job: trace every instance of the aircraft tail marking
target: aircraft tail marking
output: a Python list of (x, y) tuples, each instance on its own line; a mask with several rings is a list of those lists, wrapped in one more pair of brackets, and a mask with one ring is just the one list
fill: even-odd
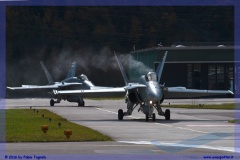
[(70, 69), (69, 69), (66, 79), (73, 77), (75, 77), (76, 64), (75, 60), (74, 63), (73, 61)]
[(54, 84), (54, 82), (51, 75), (50, 74), (42, 61), (40, 62), (41, 66), (42, 70), (43, 69), (48, 80), (49, 84), (50, 85)]
[(127, 86), (129, 82), (125, 72), (122, 65), (121, 64), (118, 59), (116, 54), (115, 53), (114, 51), (115, 57), (121, 72), (124, 79), (125, 85)]
[(158, 77), (158, 84), (160, 81), (161, 77), (164, 66), (166, 59), (168, 51), (166, 51), (162, 60), (159, 64), (156, 70), (156, 73)]

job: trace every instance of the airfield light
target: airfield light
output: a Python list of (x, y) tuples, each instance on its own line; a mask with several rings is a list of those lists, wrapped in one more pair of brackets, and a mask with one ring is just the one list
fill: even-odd
[(70, 137), (71, 134), (72, 136), (72, 130), (64, 130), (64, 133), (67, 139), (71, 138)]
[(43, 132), (43, 133), (47, 133), (48, 129), (49, 129), (48, 126), (49, 125), (45, 125), (41, 126), (41, 128)]

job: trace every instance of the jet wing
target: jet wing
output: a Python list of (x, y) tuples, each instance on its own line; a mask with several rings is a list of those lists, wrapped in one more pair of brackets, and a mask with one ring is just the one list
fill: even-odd
[(41, 86), (27, 85), (22, 85), (22, 87), (7, 87), (7, 89), (14, 90), (28, 90), (37, 89), (35, 90), (40, 89), (55, 89), (59, 88), (55, 85), (51, 85)]
[(192, 89), (188, 89), (184, 87), (166, 87), (162, 90), (164, 91), (164, 96), (166, 99), (169, 98), (191, 98), (204, 97), (208, 96), (221, 95), (232, 94), (234, 93), (229, 90), (204, 90)]
[(109, 88), (97, 89), (81, 90), (63, 90), (57, 91), (59, 90), (53, 90), (53, 93), (56, 95), (73, 95), (80, 96), (84, 98), (90, 98), (107, 97), (117, 97), (124, 96), (126, 91), (124, 87), (120, 87), (118, 88)]
[(126, 91), (127, 90), (131, 90), (135, 89), (146, 88), (146, 85), (135, 83), (137, 84), (131, 83), (128, 84), (128, 85), (124, 87)]
[(80, 85), (83, 83), (56, 83), (58, 84), (48, 85), (39, 86), (37, 85), (23, 85), (20, 87), (7, 87), (8, 89), (13, 90), (34, 90), (49, 89), (58, 89), (70, 86)]

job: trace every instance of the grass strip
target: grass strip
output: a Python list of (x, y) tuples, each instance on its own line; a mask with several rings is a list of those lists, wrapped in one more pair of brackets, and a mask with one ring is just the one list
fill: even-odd
[[(109, 137), (89, 128), (75, 124), (75, 123), (70, 122), (63, 118), (47, 110), (43, 109), (10, 109), (6, 111), (6, 142), (62, 142), (69, 141), (73, 142), (92, 141), (110, 141), (113, 140)], [(68, 140), (64, 134), (64, 130), (72, 130), (72, 134)], [(41, 126), (48, 125), (48, 129), (47, 133), (43, 133)]]
[(240, 119), (235, 119), (237, 120), (230, 120), (227, 122), (231, 123), (235, 123), (240, 124)]

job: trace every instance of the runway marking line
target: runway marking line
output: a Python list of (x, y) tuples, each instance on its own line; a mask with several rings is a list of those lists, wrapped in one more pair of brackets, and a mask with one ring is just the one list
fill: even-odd
[(99, 110), (111, 113), (115, 114), (119, 114), (118, 113), (108, 110), (96, 107), (93, 107)]
[[(155, 123), (153, 124), (160, 125), (168, 127), (172, 127), (185, 130), (196, 132), (201, 133), (205, 133), (205, 134), (209, 132), (205, 132), (197, 130), (187, 128), (179, 127), (175, 127), (171, 125), (163, 124), (159, 123)], [(118, 114), (118, 113), (105, 109), (100, 108), (96, 107), (93, 107), (101, 111), (108, 112), (109, 113)], [(128, 116), (129, 117), (130, 117), (134, 119), (140, 119), (140, 117)]]
[(205, 132), (197, 130), (187, 128), (179, 127), (175, 127), (179, 129), (187, 130), (195, 132), (203, 133), (207, 134), (209, 132)]
[(231, 127), (238, 126), (240, 125), (233, 124), (230, 124), (226, 125), (187, 125), (185, 126), (194, 127)]
[[(96, 109), (107, 112), (115, 114), (119, 114), (116, 112), (115, 112), (104, 109), (96, 107), (95, 106)], [(127, 116), (132, 118), (135, 119), (140, 119), (140, 117), (131, 116)]]

